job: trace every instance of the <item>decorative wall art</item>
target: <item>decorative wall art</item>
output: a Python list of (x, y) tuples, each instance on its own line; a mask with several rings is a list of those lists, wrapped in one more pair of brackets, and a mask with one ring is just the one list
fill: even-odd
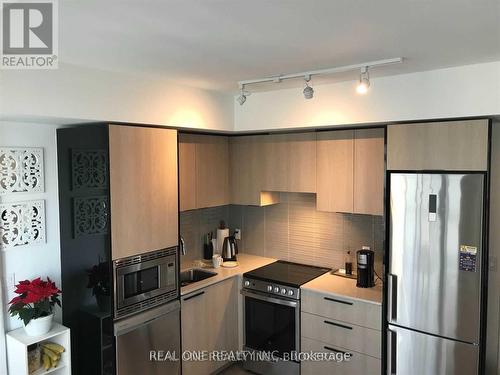
[(107, 173), (107, 169), (108, 159), (106, 150), (85, 150), (73, 149), (71, 160), (72, 166), (72, 184), (73, 190), (88, 189), (92, 188), (99, 189), (107, 189), (108, 182)]
[(95, 196), (93, 197), (86, 197), (74, 198), (74, 236), (75, 238), (87, 235), (92, 235), (107, 234), (108, 230), (108, 200), (107, 196)]
[(44, 173), (43, 152), (43, 148), (26, 148), (0, 147), (0, 195), (11, 193), (25, 192), (34, 193), (39, 193), (44, 191)]
[(29, 201), (0, 204), (0, 248), (5, 249), (19, 246), (39, 244), (45, 242), (45, 204), (44, 200)]

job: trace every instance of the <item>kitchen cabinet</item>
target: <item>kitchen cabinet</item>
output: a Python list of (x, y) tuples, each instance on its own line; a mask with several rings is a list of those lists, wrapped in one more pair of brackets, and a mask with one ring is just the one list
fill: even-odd
[(487, 119), (473, 120), (436, 122), (414, 124), (394, 125), (388, 126), (387, 145), (387, 170), (413, 170), (486, 171), (488, 164), (488, 138), (489, 128)]
[(322, 132), (317, 133), (317, 209), (321, 211), (355, 213), (360, 214), (383, 215), (384, 207), (384, 129), (380, 128), (372, 129), (345, 130)]
[(202, 208), (221, 206), (229, 204), (229, 146), (228, 137), (207, 135), (189, 134), (184, 133), (179, 135), (179, 193), (180, 211)]
[(317, 135), (317, 209), (321, 211), (340, 212), (353, 212), (354, 176), (354, 130), (340, 130), (334, 131), (319, 132)]
[[(181, 297), (181, 307), (182, 351), (238, 351), (238, 279), (233, 277)], [(182, 373), (190, 375), (207, 375), (213, 373), (228, 363), (227, 362), (211, 360), (213, 361), (182, 361)]]
[(177, 159), (177, 131), (170, 129), (109, 125), (109, 153), (111, 205), (111, 244), (113, 260), (178, 245), (178, 182)]
[(269, 160), (265, 155), (265, 151), (268, 146), (264, 137), (267, 136), (243, 136), (230, 138), (230, 189), (230, 200), (232, 204), (262, 206), (277, 203), (279, 202), (279, 193), (270, 191), (265, 191), (263, 182), (266, 171), (266, 165)]
[(279, 192), (280, 191), (284, 192), (288, 190), (288, 181), (289, 165), (288, 136), (284, 134), (277, 134), (273, 135), (257, 136), (256, 141), (263, 144), (262, 156), (263, 162), (261, 167), (263, 171), (262, 176), (262, 190)]
[(361, 373), (374, 374), (380, 374), (381, 368), (381, 305), (377, 304), (320, 292), (302, 289), (301, 318), (301, 351), (317, 353), (340, 353), (344, 352), (351, 353), (352, 357), (349, 361), (340, 362), (330, 361), (301, 361), (301, 374), (357, 374)]
[(296, 133), (287, 135), (288, 167), (287, 191), (290, 192), (316, 193), (316, 132), (310, 133)]
[(194, 209), (196, 208), (196, 143), (193, 135), (187, 134), (179, 134), (179, 199), (180, 211), (184, 211)]
[(384, 144), (384, 129), (380, 128), (374, 129), (360, 129), (354, 131), (354, 179), (353, 186), (354, 190), (353, 197), (353, 212), (360, 214), (383, 215), (384, 211), (384, 187), (385, 183), (384, 158), (385, 153)]
[(221, 136), (214, 136), (203, 135), (197, 136), (196, 147), (196, 207), (201, 208), (225, 205), (229, 204), (229, 176), (228, 172), (229, 156), (228, 138)]

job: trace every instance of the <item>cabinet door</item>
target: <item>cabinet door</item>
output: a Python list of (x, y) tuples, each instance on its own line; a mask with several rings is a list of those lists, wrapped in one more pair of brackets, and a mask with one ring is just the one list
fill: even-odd
[(354, 131), (354, 213), (376, 215), (383, 215), (384, 205), (384, 129), (379, 128), (375, 129), (362, 129)]
[[(182, 351), (236, 351), (238, 347), (238, 291), (236, 278), (231, 278), (182, 297), (181, 303)], [(183, 374), (196, 375), (207, 375), (213, 373), (224, 366), (227, 362), (217, 361), (182, 361)]]
[(298, 133), (296, 134), (290, 134), (287, 136), (288, 150), (288, 174), (287, 191), (292, 192), (314, 193), (317, 191), (316, 186), (316, 133)]
[(184, 211), (194, 209), (196, 208), (196, 144), (193, 139), (193, 136), (186, 134), (179, 134), (179, 197), (180, 211)]
[(234, 137), (230, 139), (230, 148), (231, 160), (230, 164), (231, 186), (231, 203), (243, 205), (260, 205), (260, 197), (262, 177), (263, 160), (263, 148), (264, 144), (261, 136), (246, 136), (242, 137)]
[(200, 208), (220, 206), (229, 204), (229, 158), (228, 137), (216, 136), (198, 135), (196, 138), (196, 207)]
[(353, 212), (353, 165), (354, 151), (353, 130), (343, 130), (341, 131), (335, 131), (321, 132), (317, 133), (317, 209), (321, 211), (340, 212)]
[(394, 125), (388, 126), (387, 145), (387, 170), (454, 170), (465, 171), (474, 170), (483, 171), (487, 169), (488, 155), (488, 120), (478, 120), (438, 122), (416, 124)]
[(178, 189), (177, 166), (177, 131), (169, 129), (109, 125), (110, 182), (111, 202), (111, 230), (112, 258), (116, 259), (178, 245)]
[(258, 142), (262, 142), (263, 146), (262, 181), (262, 190), (267, 191), (286, 192), (288, 188), (288, 173), (289, 169), (288, 160), (288, 136), (286, 135), (276, 134), (278, 135), (267, 135), (258, 137)]

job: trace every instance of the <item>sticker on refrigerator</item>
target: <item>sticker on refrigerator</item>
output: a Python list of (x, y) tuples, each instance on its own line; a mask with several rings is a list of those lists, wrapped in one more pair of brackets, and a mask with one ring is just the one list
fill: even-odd
[(459, 270), (464, 271), (476, 272), (477, 247), (474, 246), (460, 245), (460, 249)]

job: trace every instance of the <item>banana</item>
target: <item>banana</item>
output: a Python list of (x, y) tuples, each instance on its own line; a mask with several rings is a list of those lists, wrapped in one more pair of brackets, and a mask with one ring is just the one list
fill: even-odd
[(42, 346), (47, 348), (58, 354), (60, 354), (64, 352), (65, 350), (66, 349), (62, 346), (56, 343), (50, 342), (46, 342), (42, 343)]
[(56, 361), (52, 361), (52, 368), (54, 368), (58, 366), (60, 359), (59, 357)]
[(51, 359), (50, 358), (47, 354), (43, 354), (42, 361), (43, 359), (43, 366), (45, 370), (47, 370), (52, 367)]
[(53, 362), (58, 360), (60, 356), (60, 355), (54, 352), (50, 349), (46, 347), (43, 347), (43, 351)]

